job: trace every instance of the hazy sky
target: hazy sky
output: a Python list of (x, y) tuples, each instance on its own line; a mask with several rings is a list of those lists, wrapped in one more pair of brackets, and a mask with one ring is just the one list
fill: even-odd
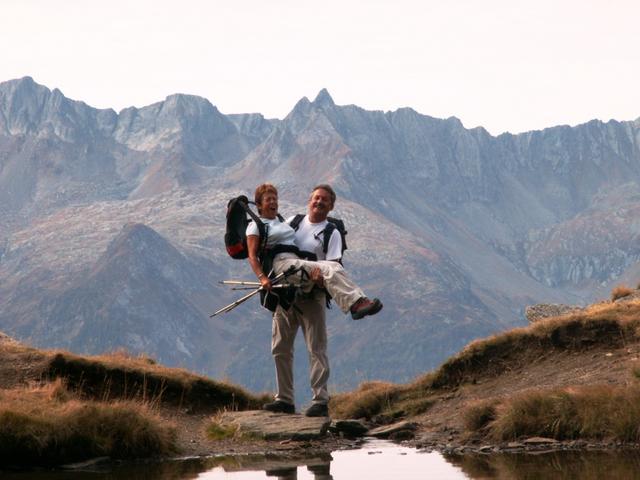
[(206, 97), (224, 113), (259, 112), (268, 117), (283, 118), (304, 95), (312, 100), (320, 89), (326, 87), (338, 105), (355, 104), (370, 110), (394, 110), (407, 105), (424, 114), (442, 118), (457, 116), (466, 127), (484, 126), (493, 134), (539, 129), (559, 124), (578, 124), (594, 118), (626, 120), (640, 118), (640, 0), (387, 0), (237, 0), (231, 1), (169, 0), (0, 0), (0, 81), (29, 75), (49, 88), (59, 88), (67, 96), (100, 108), (139, 107), (162, 100), (171, 93), (188, 93)]

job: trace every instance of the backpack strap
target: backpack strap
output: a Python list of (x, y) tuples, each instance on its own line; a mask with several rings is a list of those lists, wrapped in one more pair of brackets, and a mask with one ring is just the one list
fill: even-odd
[(246, 203), (243, 198), (239, 203), (242, 205), (246, 212), (251, 218), (255, 223), (258, 229), (260, 240), (259, 253), (259, 257), (263, 256), (266, 249), (267, 242), (268, 238), (268, 226), (261, 220), (257, 214), (252, 211), (248, 204), (253, 202), (246, 201)]
[(302, 220), (304, 219), (305, 215), (301, 214), (296, 214), (292, 220), (289, 224), (294, 230), (295, 231), (297, 231)]
[(328, 222), (328, 223), (323, 231), (324, 236), (323, 241), (323, 251), (325, 255), (327, 254), (328, 250), (329, 243), (333, 232), (337, 228), (335, 224), (331, 222)]

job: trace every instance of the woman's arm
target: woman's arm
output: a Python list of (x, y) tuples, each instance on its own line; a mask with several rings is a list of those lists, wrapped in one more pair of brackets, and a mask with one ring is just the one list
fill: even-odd
[(258, 251), (260, 244), (260, 238), (256, 235), (247, 235), (248, 258), (249, 264), (260, 282), (262, 287), (267, 290), (271, 290), (271, 283), (265, 272), (263, 272), (261, 263), (258, 257)]

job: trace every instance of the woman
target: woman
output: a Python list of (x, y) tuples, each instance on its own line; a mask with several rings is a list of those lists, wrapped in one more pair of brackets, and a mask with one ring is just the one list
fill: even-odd
[[(295, 243), (295, 231), (287, 224), (278, 219), (278, 196), (277, 189), (272, 185), (267, 183), (261, 185), (256, 188), (254, 200), (257, 207), (260, 218), (268, 231), (266, 249), (275, 253), (273, 260), (273, 271), (277, 275), (293, 267), (302, 269), (306, 274), (305, 280), (299, 275), (288, 277), (289, 281), (301, 286), (305, 290), (311, 290), (315, 284), (310, 279), (320, 277), (321, 282), (338, 306), (344, 313), (351, 312), (352, 319), (359, 319), (367, 315), (372, 315), (382, 310), (382, 304), (378, 299), (370, 300), (365, 296), (363, 292), (348, 276), (340, 263), (332, 261), (311, 261), (300, 258), (300, 253)], [(259, 258), (261, 240), (257, 225), (252, 221), (247, 229), (248, 260), (262, 287), (267, 290), (271, 290), (271, 283)]]

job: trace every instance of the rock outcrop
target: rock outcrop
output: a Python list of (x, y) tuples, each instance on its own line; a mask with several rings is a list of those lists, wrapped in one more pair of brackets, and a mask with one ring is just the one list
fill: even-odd
[(527, 306), (525, 309), (525, 316), (528, 321), (532, 323), (548, 318), (580, 312), (583, 308), (583, 307), (559, 304), (536, 304), (538, 305)]

